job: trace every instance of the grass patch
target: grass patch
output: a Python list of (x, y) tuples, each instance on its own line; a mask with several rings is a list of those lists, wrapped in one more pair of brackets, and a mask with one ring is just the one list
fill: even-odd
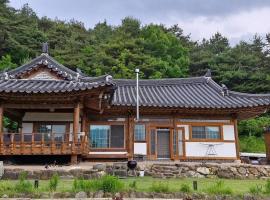
[[(81, 191), (92, 192), (102, 190), (113, 192), (124, 191), (130, 191), (130, 190), (142, 192), (179, 192), (179, 191), (188, 193), (193, 191), (191, 187), (194, 180), (198, 181), (198, 193), (202, 192), (206, 192), (208, 193), (207, 189), (214, 186), (217, 182), (221, 180), (225, 188), (230, 187), (233, 195), (241, 195), (249, 193), (258, 194), (262, 192), (256, 188), (257, 185), (261, 185), (263, 190), (262, 195), (268, 196), (267, 191), (270, 191), (270, 189), (265, 189), (270, 187), (270, 181), (268, 182), (264, 180), (245, 180), (213, 179), (208, 179), (204, 178), (200, 179), (194, 178), (170, 179), (159, 179), (150, 177), (136, 178), (119, 179), (115, 177), (106, 177), (103, 179), (99, 179), (85, 180), (81, 179), (69, 180), (63, 180), (59, 179), (55, 192), (71, 192), (75, 193)], [(28, 183), (25, 185), (32, 185), (25, 188), (32, 188), (32, 190), (27, 189), (30, 193), (37, 194), (44, 192), (50, 192), (49, 184), (50, 180), (39, 180), (39, 189), (34, 189), (34, 180), (24, 180), (22, 184), (20, 182), (20, 180), (15, 181), (13, 180), (0, 180), (0, 198), (3, 194), (7, 194), (10, 198), (16, 196), (15, 194), (22, 193), (20, 192), (24, 190), (14, 190), (18, 184), (24, 185), (26, 181)], [(217, 191), (221, 189), (214, 189), (215, 192), (209, 191), (214, 194)], [(224, 194), (224, 191), (220, 192)]]
[(263, 194), (263, 186), (261, 185), (254, 185), (249, 188), (249, 192), (253, 195), (257, 196)]
[(164, 193), (168, 193), (170, 191), (169, 188), (169, 184), (167, 182), (163, 182), (159, 181), (160, 182), (153, 182), (151, 188), (150, 186), (150, 191), (153, 192)]
[(186, 193), (190, 193), (191, 192), (191, 188), (190, 185), (189, 185), (186, 183), (182, 184), (181, 183), (180, 192)]
[(114, 193), (117, 192), (122, 191), (124, 188), (124, 183), (114, 176), (110, 176), (108, 175), (103, 177), (99, 179), (86, 180), (82, 179), (75, 179), (73, 182), (73, 186), (72, 190), (75, 192), (83, 191), (88, 192), (93, 191), (97, 191), (101, 190), (104, 192)]
[(206, 191), (208, 194), (223, 195), (231, 195), (233, 192), (231, 188), (225, 185), (224, 181), (220, 181), (222, 180), (218, 181), (206, 189)]
[(58, 174), (53, 174), (53, 175), (49, 181), (49, 187), (50, 191), (56, 191), (57, 187), (59, 183), (59, 178)]

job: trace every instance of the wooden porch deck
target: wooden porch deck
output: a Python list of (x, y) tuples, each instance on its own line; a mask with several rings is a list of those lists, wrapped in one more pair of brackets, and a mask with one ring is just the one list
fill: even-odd
[(83, 155), (88, 154), (89, 150), (88, 140), (86, 136), (81, 136), (78, 141), (74, 142), (72, 141), (73, 135), (68, 133), (63, 135), (55, 134), (30, 133), (29, 133), (4, 133), (0, 135), (0, 155)]

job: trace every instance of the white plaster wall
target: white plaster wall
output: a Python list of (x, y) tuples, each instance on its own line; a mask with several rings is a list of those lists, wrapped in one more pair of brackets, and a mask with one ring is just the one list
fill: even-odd
[(22, 123), (22, 132), (25, 133), (32, 133), (33, 131), (33, 123)]
[(206, 144), (215, 144), (214, 147), (215, 150), (217, 154), (214, 156), (210, 156), (213, 157), (236, 157), (236, 151), (235, 144), (234, 142), (230, 143), (214, 142), (186, 142), (186, 156), (189, 157), (206, 157), (208, 156), (206, 152), (207, 152), (208, 145)]
[(233, 141), (235, 140), (234, 125), (223, 125), (223, 134), (224, 140), (233, 140)]
[(46, 113), (28, 112), (26, 112), (24, 118), (23, 116), (23, 121), (73, 121), (73, 113), (49, 113), (51, 112)]
[(189, 138), (189, 125), (178, 125), (176, 126), (180, 128), (183, 127), (185, 131), (185, 139), (188, 140)]
[(134, 143), (134, 154), (138, 154), (145, 155), (147, 154), (147, 144), (145, 143)]

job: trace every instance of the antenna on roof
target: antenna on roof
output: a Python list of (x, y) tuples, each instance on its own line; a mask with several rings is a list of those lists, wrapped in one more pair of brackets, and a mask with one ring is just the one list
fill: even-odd
[(48, 53), (49, 50), (48, 43), (46, 42), (42, 44), (42, 54), (48, 54), (49, 52)]
[(203, 76), (210, 78), (211, 78), (211, 69), (207, 69), (207, 71), (205, 75)]

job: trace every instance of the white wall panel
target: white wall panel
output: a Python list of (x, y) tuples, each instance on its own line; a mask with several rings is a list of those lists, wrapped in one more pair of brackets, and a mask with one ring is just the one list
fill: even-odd
[(147, 154), (147, 144), (145, 143), (134, 143), (134, 154), (138, 154), (145, 155)]
[(235, 143), (231, 143), (213, 142), (186, 142), (186, 156), (189, 157), (204, 157), (211, 156), (207, 155), (208, 144), (214, 144), (214, 149), (216, 153), (216, 155), (210, 157), (236, 157), (236, 152)]
[(189, 138), (189, 125), (177, 125), (177, 127), (184, 127), (185, 133), (185, 139), (188, 140)]
[(32, 133), (33, 131), (33, 123), (22, 123), (22, 132), (25, 133)]
[(235, 140), (234, 125), (223, 125), (223, 134), (224, 140)]

